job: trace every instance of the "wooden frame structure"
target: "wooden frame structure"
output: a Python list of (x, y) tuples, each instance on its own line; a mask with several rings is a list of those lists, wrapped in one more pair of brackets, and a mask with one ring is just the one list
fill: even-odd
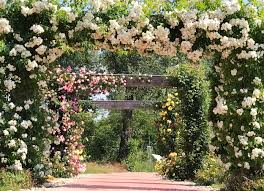
[[(101, 76), (101, 77), (105, 76), (118, 77), (124, 79), (126, 82), (125, 87), (128, 88), (147, 88), (156, 87), (167, 88), (171, 88), (176, 87), (169, 81), (169, 76), (163, 75), (144, 75), (138, 74), (140, 75), (128, 74), (91, 74), (94, 76)], [(98, 100), (100, 101), (96, 100), (90, 102), (100, 109), (115, 109), (122, 110), (145, 109), (150, 109), (155, 107), (153, 105), (156, 103), (152, 101), (140, 100)]]
[(153, 108), (153, 104), (156, 102), (150, 101), (132, 100), (109, 100), (104, 101), (92, 101), (93, 104), (97, 107), (101, 109), (114, 109), (125, 110), (142, 109), (148, 109)]
[(126, 79), (126, 83), (125, 87), (132, 87), (130, 88), (137, 87), (149, 87), (147, 88), (154, 87), (165, 87), (163, 88), (169, 87), (173, 87), (173, 86), (169, 80), (169, 76), (163, 75), (147, 75), (137, 74), (139, 75), (131, 74), (92, 74), (92, 76), (111, 76), (124, 79), (125, 81)]

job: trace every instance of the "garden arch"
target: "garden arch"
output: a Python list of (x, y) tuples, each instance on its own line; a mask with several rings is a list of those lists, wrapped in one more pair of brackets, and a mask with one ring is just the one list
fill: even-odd
[[(47, 77), (46, 72), (63, 52), (71, 50), (71, 47), (78, 48), (92, 44), (97, 48), (102, 48), (113, 51), (120, 49), (135, 49), (142, 53), (154, 52), (160, 55), (176, 55), (178, 50), (186, 54), (188, 58), (194, 62), (199, 62), (201, 58), (214, 55), (216, 72), (215, 97), (214, 119), (212, 122), (215, 132), (212, 136), (213, 142), (210, 148), (216, 152), (231, 172), (239, 172), (246, 175), (263, 173), (264, 144), (262, 139), (264, 114), (263, 107), (264, 96), (263, 89), (263, 54), (264, 44), (262, 36), (263, 27), (261, 13), (263, 6), (250, 1), (243, 3), (236, 1), (212, 1), (195, 5), (190, 8), (183, 9), (182, 4), (166, 3), (162, 6), (156, 7), (148, 1), (144, 2), (132, 1), (118, 1), (101, 0), (96, 1), (82, 9), (77, 6), (75, 13), (68, 8), (60, 8), (59, 4), (45, 1), (0, 1), (0, 84), (1, 126), (0, 155), (1, 159), (0, 166), (17, 170), (21, 170), (22, 166), (34, 168), (35, 173), (41, 176), (48, 165), (39, 165), (48, 161), (49, 130), (56, 128), (56, 117), (45, 101), (55, 96), (57, 92), (49, 91), (46, 81)], [(31, 89), (30, 94), (24, 90)], [(247, 2), (252, 6), (245, 6)], [(73, 155), (78, 155), (77, 150)]]

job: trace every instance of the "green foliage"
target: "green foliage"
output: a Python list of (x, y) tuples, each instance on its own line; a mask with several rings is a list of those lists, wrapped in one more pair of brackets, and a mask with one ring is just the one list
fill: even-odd
[(90, 163), (86, 163), (86, 169), (85, 173), (88, 174), (104, 174), (111, 173), (122, 172), (126, 172), (125, 166), (120, 164), (121, 163), (102, 163), (88, 162)]
[(220, 165), (219, 161), (215, 156), (210, 154), (204, 160), (202, 166), (202, 168), (197, 171), (195, 178), (195, 182), (202, 185), (206, 185), (219, 184), (223, 183), (225, 176), (225, 170), (223, 166), (221, 165)]
[(264, 189), (264, 179), (263, 177), (255, 178), (257, 177), (251, 179), (247, 177), (242, 174), (238, 174), (230, 176), (229, 175), (228, 181), (227, 179), (225, 191), (263, 191)]
[[(83, 135), (83, 137), (87, 158), (92, 161), (111, 162), (116, 160), (117, 155), (119, 147), (120, 139), (120, 135), (122, 127), (122, 124), (120, 112), (112, 111), (107, 117), (100, 120), (92, 120), (97, 116), (86, 116), (89, 114), (82, 113), (78, 114), (78, 121), (83, 121), (83, 125), (85, 128)], [(132, 127), (130, 137), (131, 140), (140, 141), (141, 148), (146, 148), (150, 141), (152, 144), (156, 143), (157, 135), (157, 131), (155, 127), (154, 120), (155, 115), (150, 111), (136, 110), (138, 111), (134, 111), (133, 120), (131, 126)], [(129, 147), (133, 150), (133, 146)]]
[[(181, 102), (181, 107), (179, 112), (182, 119), (182, 124), (179, 133), (178, 147), (176, 151), (179, 155), (183, 155), (180, 168), (185, 170), (182, 170), (175, 168), (175, 173), (178, 173), (177, 177), (181, 179), (193, 179), (196, 171), (201, 167), (203, 159), (206, 154), (208, 150), (208, 127), (207, 123), (208, 107), (210, 100), (209, 92), (208, 83), (205, 77), (205, 70), (202, 65), (197, 66), (188, 64), (183, 64), (179, 66), (168, 70), (168, 73), (171, 77), (171, 81), (177, 88)], [(181, 171), (184, 174), (180, 175)]]
[(140, 141), (135, 139), (132, 139), (129, 144), (130, 151), (128, 157), (123, 163), (127, 165), (128, 170), (134, 172), (153, 172), (155, 171), (154, 166), (154, 164), (152, 160), (152, 156), (148, 155), (147, 151), (146, 153), (146, 148), (142, 148)]
[(12, 172), (0, 171), (0, 191), (8, 191), (6, 190), (18, 191), (21, 189), (26, 189), (31, 188), (33, 184), (32, 180), (31, 175), (30, 173), (26, 171), (16, 172)]
[(188, 177), (188, 173), (185, 169), (186, 164), (186, 156), (184, 155), (177, 155), (177, 153), (173, 152), (175, 153), (170, 153), (167, 158), (163, 159), (164, 160), (157, 161), (155, 168), (159, 174), (169, 179), (180, 180), (184, 180)]
[(119, 51), (117, 52), (103, 52), (102, 57), (102, 64), (106, 67), (109, 72), (117, 73), (138, 74), (138, 73), (145, 74), (159, 74), (161, 75), (166, 73), (166, 69), (171, 66), (174, 66), (183, 61), (183, 57), (179, 55), (178, 57), (160, 56), (155, 54), (149, 55), (141, 55), (134, 51)]
[(120, 116), (116, 113), (110, 113), (109, 117), (99, 120), (100, 121), (95, 121), (90, 117), (83, 120), (85, 128), (83, 135), (84, 142), (86, 153), (87, 156), (89, 160), (94, 161), (100, 161), (105, 162), (110, 161), (114, 161), (116, 157), (119, 143), (119, 130)]

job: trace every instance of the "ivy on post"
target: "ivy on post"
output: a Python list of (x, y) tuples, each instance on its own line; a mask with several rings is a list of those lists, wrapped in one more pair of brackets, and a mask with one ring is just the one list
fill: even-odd
[(179, 93), (179, 98), (181, 101), (181, 107), (180, 111), (182, 119), (182, 125), (180, 131), (180, 135), (181, 139), (180, 141), (178, 150), (186, 156), (182, 157), (186, 160), (183, 164), (183, 167), (186, 171), (187, 178), (193, 178), (196, 172), (201, 166), (202, 162), (208, 151), (209, 140), (207, 119), (208, 115), (208, 107), (210, 100), (208, 82), (206, 78), (205, 72), (202, 66), (197, 66), (188, 64), (184, 64), (176, 68), (169, 71), (169, 73), (172, 77), (171, 80), (177, 85), (177, 89)]

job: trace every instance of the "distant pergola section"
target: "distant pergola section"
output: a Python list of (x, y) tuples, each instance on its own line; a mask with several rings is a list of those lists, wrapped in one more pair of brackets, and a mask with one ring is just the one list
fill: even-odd
[(90, 74), (93, 76), (107, 76), (111, 77), (112, 76), (117, 78), (121, 78), (125, 80), (126, 82), (126, 83), (125, 87), (129, 87), (133, 88), (138, 87), (145, 87), (149, 88), (154, 87), (165, 87), (163, 88), (169, 87), (173, 87), (169, 80), (169, 76), (163, 75), (156, 75), (132, 74)]
[[(92, 74), (92, 76), (101, 76), (99, 77), (107, 76), (112, 77), (121, 78), (126, 81), (125, 87), (130, 88), (150, 88), (154, 87), (167, 88), (171, 88), (176, 87), (169, 81), (169, 76), (163, 75), (146, 75), (138, 74), (140, 75), (130, 74)], [(105, 100), (103, 101), (92, 101), (93, 105), (100, 109), (108, 109), (125, 110), (144, 109), (149, 109), (154, 108), (155, 101), (139, 100)]]
[(156, 102), (150, 101), (132, 100), (106, 100), (104, 101), (92, 101), (92, 102), (97, 108), (102, 109), (126, 110), (143, 109), (149, 109), (153, 108), (153, 104)]

